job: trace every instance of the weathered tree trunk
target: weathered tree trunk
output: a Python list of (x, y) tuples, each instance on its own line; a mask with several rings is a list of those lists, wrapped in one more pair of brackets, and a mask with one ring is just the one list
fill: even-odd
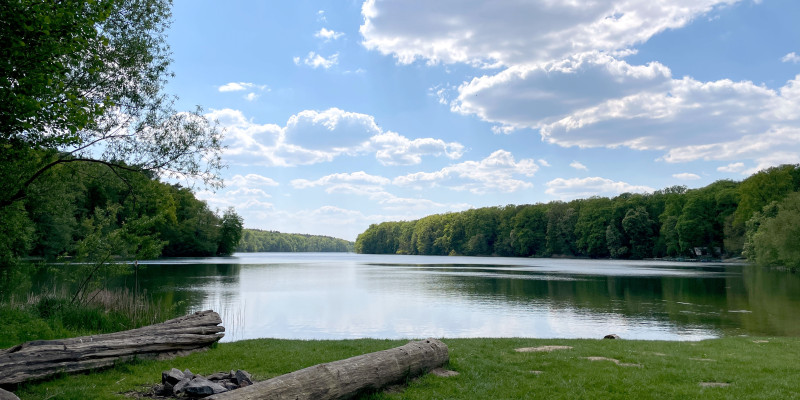
[(378, 390), (390, 384), (403, 381), (442, 366), (447, 363), (449, 359), (447, 346), (439, 340), (429, 339), (421, 341), (412, 342), (400, 347), (354, 357), (343, 360), (313, 366), (232, 391), (208, 397), (208, 399), (219, 400), (291, 399), (295, 400), (308, 399), (321, 400), (350, 398), (365, 391)]
[(224, 327), (218, 325), (222, 322), (219, 315), (211, 310), (206, 310), (157, 324), (120, 332), (58, 340), (36, 341), (27, 342), (11, 348), (0, 350), (0, 385), (15, 384), (30, 380), (43, 378), (64, 372), (74, 372), (111, 366), (120, 361), (125, 361), (135, 358), (157, 358), (162, 359), (186, 354), (203, 349), (222, 338), (224, 334)]

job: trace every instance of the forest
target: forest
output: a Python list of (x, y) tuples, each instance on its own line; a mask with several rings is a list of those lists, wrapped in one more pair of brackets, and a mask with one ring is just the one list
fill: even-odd
[(104, 248), (116, 256), (135, 259), (160, 257), (228, 255), (233, 252), (241, 237), (242, 220), (231, 207), (219, 215), (204, 202), (197, 199), (189, 188), (161, 182), (152, 175), (141, 171), (113, 170), (104, 165), (95, 163), (70, 163), (53, 167), (47, 175), (31, 184), (24, 199), (0, 210), (3, 223), (0, 229), (0, 253), (7, 258), (33, 257), (47, 260), (79, 258), (93, 256), (87, 253), (103, 252)]
[(685, 186), (675, 186), (645, 194), (624, 193), (613, 198), (597, 197), (577, 200), (473, 209), (461, 212), (432, 215), (413, 221), (386, 222), (372, 225), (356, 239), (355, 250), (359, 253), (384, 254), (455, 255), (483, 255), (529, 257), (572, 257), (634, 259), (657, 258), (691, 258), (696, 259), (744, 256), (760, 265), (778, 265), (800, 269), (800, 165), (782, 165), (760, 171), (742, 181), (720, 180), (702, 188), (688, 190)]
[(327, 236), (283, 233), (275, 231), (269, 231), (254, 229), (245, 229), (242, 233), (242, 237), (235, 251), (244, 252), (353, 252), (353, 243), (345, 240)]

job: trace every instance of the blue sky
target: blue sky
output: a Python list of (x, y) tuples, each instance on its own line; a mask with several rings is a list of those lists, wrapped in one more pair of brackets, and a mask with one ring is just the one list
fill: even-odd
[(234, 207), (250, 228), (329, 235), (352, 240), (373, 222), (417, 219), (426, 215), (496, 205), (532, 203), (650, 191), (674, 185), (701, 187), (720, 179), (740, 180), (760, 169), (784, 163), (800, 163), (800, 2), (793, 0), (717, 0), (479, 1), (467, 0), (341, 1), (245, 1), (175, 0), (168, 40), (173, 52), (173, 78), (166, 89), (180, 97), (178, 109), (190, 109), (199, 104), (225, 130), (225, 188), (213, 192), (200, 188), (196, 194), (214, 208)]

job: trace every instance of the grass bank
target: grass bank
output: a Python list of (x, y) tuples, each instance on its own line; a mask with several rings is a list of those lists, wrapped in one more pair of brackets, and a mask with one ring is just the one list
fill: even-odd
[[(497, 339), (444, 339), (450, 350), (450, 369), (460, 372), (458, 376), (444, 378), (430, 375), (412, 382), (401, 392), (372, 394), (361, 398), (371, 400), (394, 399), (703, 399), (800, 399), (800, 338), (759, 338), (733, 337), (696, 342), (629, 341), (625, 340)], [(378, 340), (308, 341), (263, 339), (220, 344), (205, 352), (167, 361), (142, 361), (91, 374), (63, 377), (42, 383), (23, 385), (16, 392), (23, 399), (125, 399), (123, 393), (143, 390), (159, 381), (161, 371), (173, 367), (203, 374), (240, 368), (247, 370), (260, 380), (306, 367), (405, 344), (405, 340)], [(517, 352), (522, 348), (536, 348), (542, 346), (569, 346), (560, 350)]]
[(7, 348), (30, 340), (45, 340), (113, 332), (131, 329), (164, 321), (175, 316), (175, 309), (150, 302), (146, 295), (134, 296), (129, 290), (97, 290), (88, 294), (85, 300), (80, 302), (72, 301), (71, 294), (62, 290), (53, 290), (47, 293), (36, 295), (30, 294), (22, 298), (13, 298), (0, 304), (0, 348)]

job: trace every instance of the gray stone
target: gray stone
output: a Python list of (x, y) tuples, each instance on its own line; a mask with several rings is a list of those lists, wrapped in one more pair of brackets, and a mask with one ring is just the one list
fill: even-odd
[(184, 379), (174, 385), (173, 390), (174, 395), (178, 395), (182, 393), (187, 385), (189, 384), (191, 380), (189, 379), (184, 378)]
[(224, 387), (229, 390), (234, 390), (240, 388), (240, 386), (235, 383), (231, 381), (226, 379), (226, 380), (219, 381), (218, 383)]
[(603, 340), (604, 339), (620, 339), (620, 336), (619, 336), (615, 334), (611, 334), (604, 336)]
[(226, 379), (231, 379), (232, 375), (228, 373), (224, 372), (218, 372), (213, 374), (206, 377), (209, 380), (214, 381), (218, 381)]
[(195, 375), (189, 369), (185, 369), (183, 372), (184, 377), (191, 380)]
[(13, 393), (0, 388), (0, 400), (20, 400), (18, 396), (17, 396)]
[(177, 383), (185, 378), (184, 373), (179, 370), (175, 368), (170, 369), (172, 370), (162, 372), (162, 383), (168, 383), (173, 386)]
[(243, 387), (248, 386), (253, 384), (252, 380), (252, 376), (246, 371), (241, 370), (237, 370), (234, 375), (234, 379), (237, 384), (241, 387)]
[(198, 375), (187, 384), (183, 390), (183, 392), (186, 396), (193, 397), (204, 397), (228, 391), (226, 388), (203, 377)]

